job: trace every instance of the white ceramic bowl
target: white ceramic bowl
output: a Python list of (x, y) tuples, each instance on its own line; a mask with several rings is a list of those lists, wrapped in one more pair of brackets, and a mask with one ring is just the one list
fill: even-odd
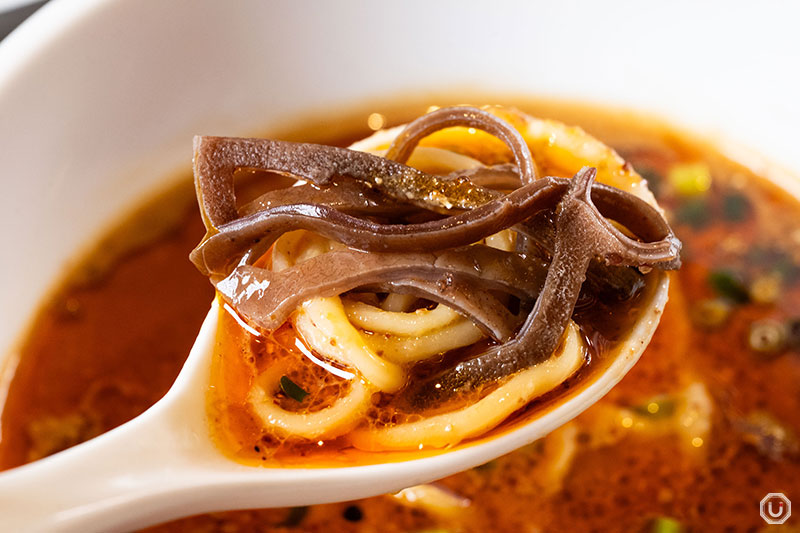
[[(179, 0), (53, 0), (0, 44), (0, 226), (4, 231), (0, 286), (0, 366), (13, 367), (14, 349), (39, 303), (73, 259), (124, 212), (190, 164), (192, 134), (248, 135), (290, 123), (293, 118), (373, 101), (451, 91), (543, 95), (611, 103), (656, 112), (688, 127), (747, 146), (800, 175), (800, 150), (796, 149), (800, 107), (797, 97), (800, 38), (792, 26), (800, 12), (790, 4), (770, 3), (757, 8), (723, 2), (613, 3), (497, 2), (330, 2)], [(0, 380), (0, 404), (4, 398), (6, 381)]]

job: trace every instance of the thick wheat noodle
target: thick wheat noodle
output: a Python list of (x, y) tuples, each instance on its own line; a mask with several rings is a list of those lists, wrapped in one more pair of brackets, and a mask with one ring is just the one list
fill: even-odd
[(570, 321), (561, 349), (546, 360), (538, 363), (512, 376), (499, 387), (478, 401), (452, 411), (426, 417), (418, 421), (377, 428), (370, 426), (357, 428), (346, 437), (358, 449), (373, 451), (416, 449), (422, 442), (426, 446), (441, 448), (454, 445), (465, 439), (480, 435), (499, 424), (515, 411), (521, 408), (534, 398), (551, 390), (573, 375), (585, 361), (586, 347), (582, 340), (577, 326)]
[(369, 335), (364, 337), (368, 346), (383, 358), (398, 364), (405, 364), (418, 362), (441, 354), (457, 348), (471, 345), (485, 337), (484, 333), (469, 320), (459, 316), (459, 318), (437, 330), (431, 330), (417, 336), (377, 335)]
[(355, 326), (373, 333), (397, 336), (416, 336), (423, 335), (432, 330), (441, 329), (462, 316), (447, 305), (438, 305), (432, 309), (422, 308), (409, 312), (387, 311), (375, 306), (350, 298), (343, 298), (343, 304), (349, 320)]
[(384, 359), (369, 347), (361, 334), (348, 320), (340, 298), (336, 297), (314, 298), (304, 303), (293, 317), (294, 326), (302, 338), (313, 350), (327, 358), (355, 369), (372, 385), (385, 392), (397, 392), (406, 382), (406, 372), (401, 366)]
[(284, 437), (302, 437), (307, 439), (332, 438), (348, 432), (360, 421), (370, 404), (370, 398), (374, 389), (357, 378), (351, 379), (348, 392), (331, 405), (313, 413), (292, 412), (282, 408), (274, 401), (273, 396), (280, 388), (280, 379), (288, 369), (288, 364), (278, 362), (259, 375), (248, 396), (248, 401), (256, 414), (267, 428)]

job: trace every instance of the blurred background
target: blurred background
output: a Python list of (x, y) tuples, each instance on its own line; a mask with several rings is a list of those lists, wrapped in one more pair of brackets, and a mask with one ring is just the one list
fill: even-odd
[(47, 2), (42, 1), (18, 0), (0, 0), (0, 41), (18, 25), (43, 5)]

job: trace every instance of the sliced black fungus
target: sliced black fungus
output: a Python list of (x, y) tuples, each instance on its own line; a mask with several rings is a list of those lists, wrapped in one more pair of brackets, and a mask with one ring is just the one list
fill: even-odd
[(708, 280), (710, 286), (717, 294), (735, 303), (743, 304), (748, 302), (750, 298), (748, 288), (740, 276), (735, 272), (728, 270), (716, 270), (709, 273)]

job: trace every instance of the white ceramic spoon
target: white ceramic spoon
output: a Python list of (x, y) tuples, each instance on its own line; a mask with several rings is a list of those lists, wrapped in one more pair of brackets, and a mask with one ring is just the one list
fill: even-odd
[(654, 331), (667, 298), (668, 281), (665, 274), (650, 295), (643, 314), (619, 348), (610, 367), (576, 395), (519, 428), (477, 444), (455, 447), (452, 451), (403, 462), (336, 468), (275, 468), (243, 466), (223, 456), (210, 440), (205, 402), (219, 310), (215, 301), (205, 320), (181, 373), (165, 397), (137, 418), (97, 438), (47, 458), (0, 474), (0, 529), (11, 532), (34, 531), (119, 531), (148, 525), (191, 514), (242, 508), (295, 506), (356, 499), (396, 491), (409, 486), (434, 480), (488, 461), (543, 436), (577, 415), (604, 395), (636, 362)]

